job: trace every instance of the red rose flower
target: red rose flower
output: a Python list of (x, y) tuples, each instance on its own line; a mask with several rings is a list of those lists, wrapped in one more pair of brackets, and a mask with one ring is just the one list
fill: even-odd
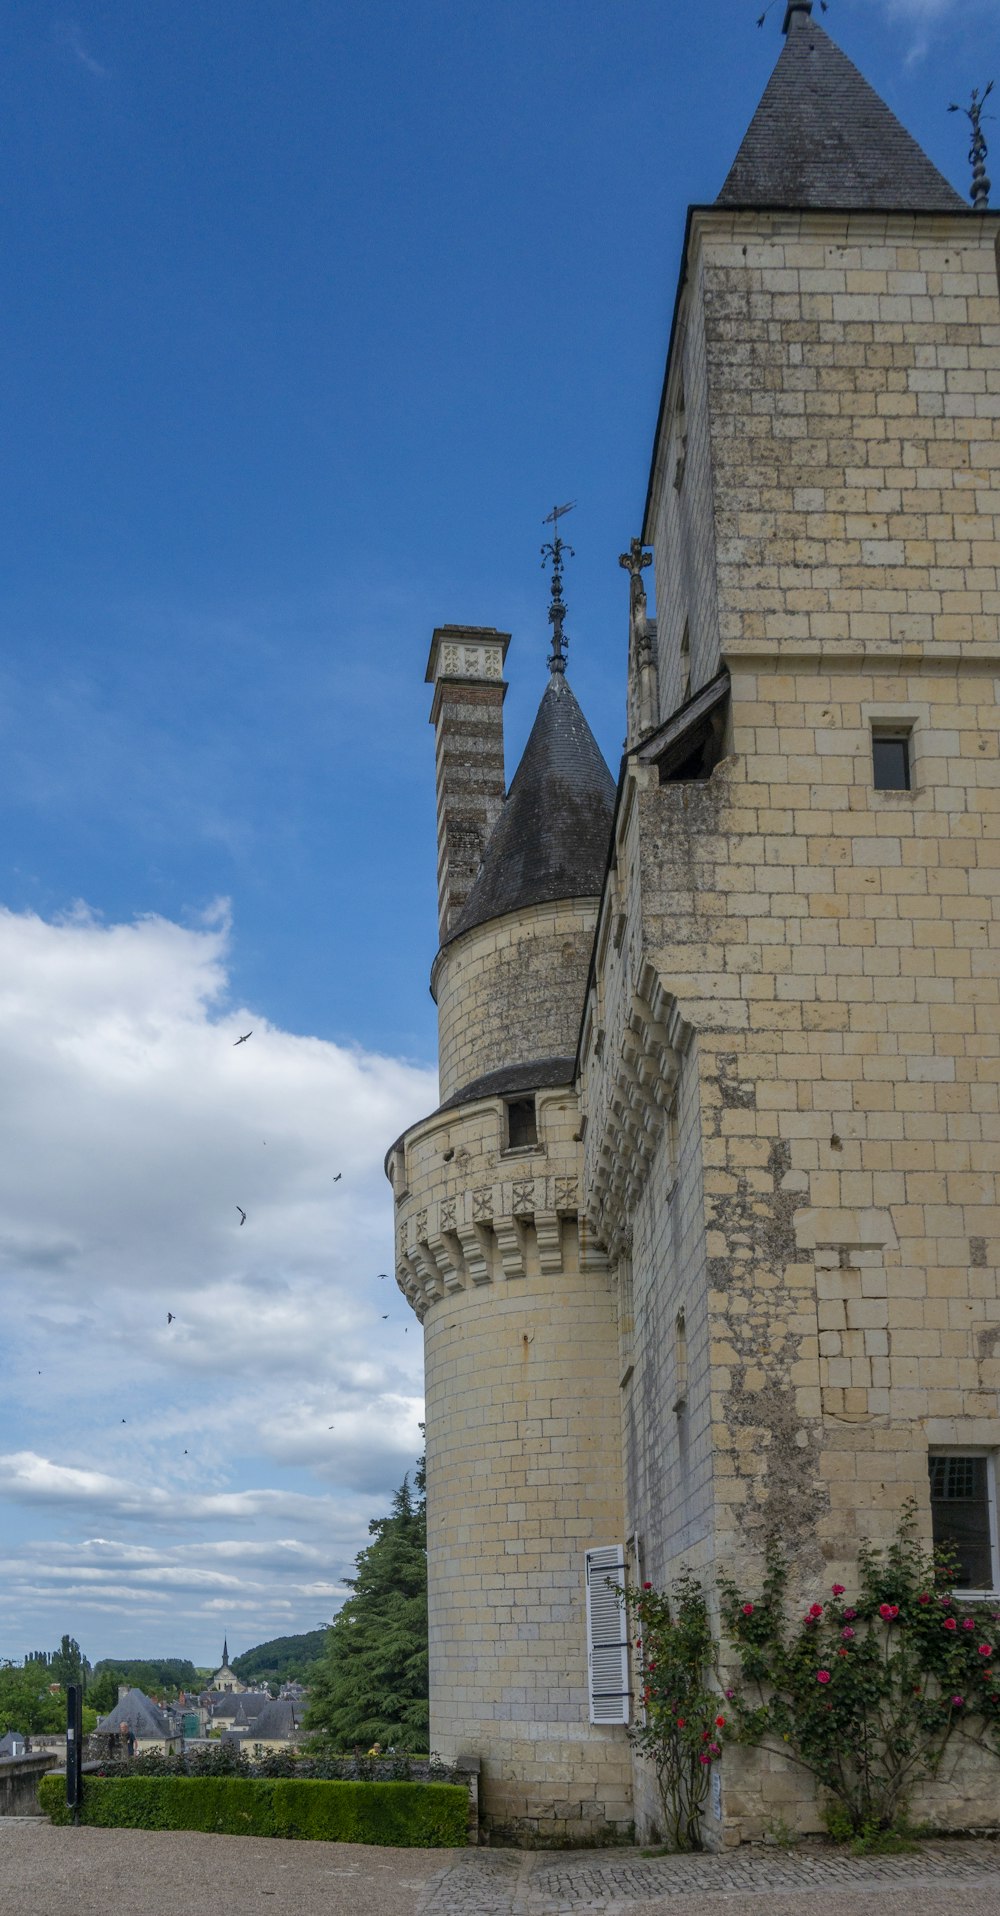
[(686, 1719), (678, 1717), (677, 1722), (678, 1727), (686, 1727)]
[(992, 1646), (984, 1643), (979, 1645), (979, 1654), (984, 1657), (990, 1657), (992, 1654)]
[(743, 1604), (742, 1609), (744, 1615), (749, 1616), (753, 1614), (754, 1606), (753, 1604), (748, 1602)]
[(823, 1614), (823, 1607), (818, 1604), (813, 1604), (810, 1608), (807, 1614), (809, 1620), (815, 1621), (821, 1618)]
[(699, 1762), (703, 1765), (707, 1765), (711, 1763), (711, 1758), (709, 1754), (703, 1752), (699, 1756)]
[(845, 1594), (845, 1586), (836, 1583), (832, 1585), (832, 1594), (835, 1596), (839, 1596)]
[(888, 1621), (895, 1620), (899, 1613), (899, 1606), (895, 1604), (884, 1603), (879, 1606), (879, 1614), (883, 1620)]
[(830, 1672), (825, 1670), (820, 1670), (816, 1672), (817, 1682), (826, 1685), (831, 1679)]
[(957, 1630), (957, 1623), (955, 1619), (950, 1617), (943, 1620), (943, 1626), (946, 1630), (953, 1631)]
[(652, 1585), (651, 1582), (644, 1582), (642, 1587), (644, 1591), (648, 1591), (652, 1589)]
[(930, 1592), (923, 1592), (919, 1594), (917, 1601), (922, 1605), (928, 1604), (931, 1600)]
[(716, 1717), (715, 1721), (716, 1727), (723, 1728), (726, 1720), (722, 1715)]

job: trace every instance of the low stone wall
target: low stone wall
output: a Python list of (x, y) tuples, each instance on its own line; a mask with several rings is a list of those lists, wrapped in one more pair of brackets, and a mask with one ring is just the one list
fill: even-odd
[(42, 1815), (38, 1799), (38, 1780), (54, 1767), (51, 1753), (41, 1752), (13, 1758), (0, 1759), (0, 1816), (17, 1816)]

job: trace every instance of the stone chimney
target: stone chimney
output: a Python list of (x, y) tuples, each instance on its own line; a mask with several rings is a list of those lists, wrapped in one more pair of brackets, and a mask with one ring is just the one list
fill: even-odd
[(470, 892), (480, 865), (485, 844), (498, 817), (505, 794), (502, 708), (506, 689), (502, 667), (511, 635), (494, 629), (448, 625), (434, 630), (426, 677), (435, 689), (430, 717), (435, 728), (436, 758), (439, 930), (443, 942)]

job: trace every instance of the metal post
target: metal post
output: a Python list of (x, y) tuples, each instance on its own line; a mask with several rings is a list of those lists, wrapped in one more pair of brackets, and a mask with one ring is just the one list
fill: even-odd
[(74, 1684), (67, 1687), (66, 1796), (67, 1807), (72, 1811), (74, 1825), (79, 1824), (82, 1801), (82, 1716), (83, 1686)]

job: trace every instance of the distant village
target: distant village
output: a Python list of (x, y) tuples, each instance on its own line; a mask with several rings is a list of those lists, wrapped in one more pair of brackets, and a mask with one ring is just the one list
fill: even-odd
[[(229, 1664), (228, 1641), (223, 1644), (222, 1661), (205, 1690), (195, 1695), (180, 1691), (174, 1703), (160, 1702), (136, 1687), (120, 1683), (117, 1703), (99, 1719), (91, 1738), (106, 1738), (109, 1755), (134, 1756), (155, 1752), (170, 1757), (204, 1744), (223, 1742), (264, 1754), (296, 1750), (299, 1745), (309, 1690), (295, 1679), (282, 1684), (275, 1698), (266, 1684), (256, 1687), (245, 1684)], [(11, 1729), (0, 1740), (0, 1759), (18, 1757), (35, 1752), (49, 1752), (65, 1758), (66, 1732), (30, 1734)]]

